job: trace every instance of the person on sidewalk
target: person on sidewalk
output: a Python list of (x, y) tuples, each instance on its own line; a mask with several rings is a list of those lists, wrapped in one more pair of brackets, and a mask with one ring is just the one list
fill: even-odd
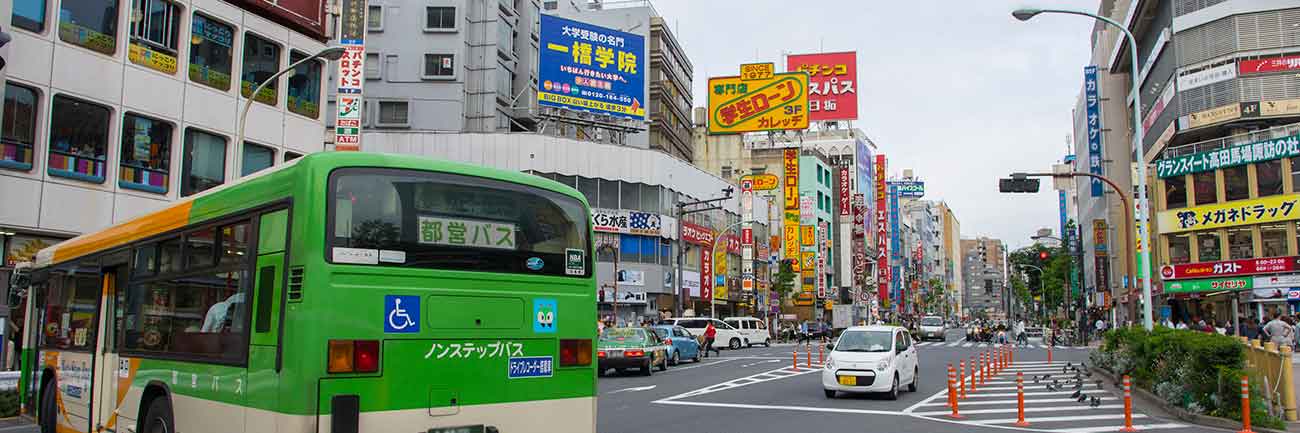
[(1266, 324), (1262, 331), (1262, 335), (1266, 337), (1269, 341), (1275, 343), (1280, 347), (1284, 345), (1288, 346), (1292, 343), (1294, 336), (1294, 331), (1293, 327), (1284, 321), (1281, 313), (1276, 313), (1273, 319)]
[(709, 358), (709, 351), (712, 350), (720, 357), (720, 349), (714, 347), (717, 332), (711, 321), (709, 321), (703, 334), (704, 340), (704, 354), (705, 358)]

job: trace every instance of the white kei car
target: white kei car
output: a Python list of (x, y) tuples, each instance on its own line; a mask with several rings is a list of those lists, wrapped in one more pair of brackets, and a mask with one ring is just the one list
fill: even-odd
[(894, 326), (857, 326), (846, 329), (834, 343), (828, 346), (831, 352), (822, 372), (822, 384), (827, 398), (834, 398), (838, 392), (862, 393), (877, 392), (887, 393), (889, 400), (897, 399), (901, 384), (906, 384), (909, 392), (916, 392), (919, 368), (916, 350), (906, 328)]

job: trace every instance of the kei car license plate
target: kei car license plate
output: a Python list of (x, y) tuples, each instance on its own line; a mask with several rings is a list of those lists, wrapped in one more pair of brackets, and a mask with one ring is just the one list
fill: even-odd
[(838, 376), (838, 381), (840, 385), (851, 386), (856, 386), (857, 381), (855, 376)]
[(613, 358), (619, 358), (623, 357), (623, 351), (621, 350), (610, 350), (612, 351), (608, 351), (608, 357)]

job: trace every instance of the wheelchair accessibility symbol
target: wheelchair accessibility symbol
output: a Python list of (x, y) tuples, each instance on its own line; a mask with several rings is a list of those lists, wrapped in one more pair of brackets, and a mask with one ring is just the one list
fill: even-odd
[(419, 296), (385, 295), (385, 316), (384, 333), (419, 333), (420, 310), (420, 300)]

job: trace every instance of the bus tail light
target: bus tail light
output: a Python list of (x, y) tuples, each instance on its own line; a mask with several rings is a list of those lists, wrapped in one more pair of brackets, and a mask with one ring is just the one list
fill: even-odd
[(377, 372), (379, 368), (379, 342), (375, 340), (328, 340), (328, 373), (362, 373)]
[(354, 371), (354, 346), (352, 340), (330, 340), (328, 344), (328, 373), (346, 373)]
[[(591, 340), (585, 339), (562, 339), (560, 342), (560, 367), (573, 366), (586, 366), (591, 365), (592, 359), (592, 344)], [(597, 355), (603, 357), (604, 355), (603, 351)]]

